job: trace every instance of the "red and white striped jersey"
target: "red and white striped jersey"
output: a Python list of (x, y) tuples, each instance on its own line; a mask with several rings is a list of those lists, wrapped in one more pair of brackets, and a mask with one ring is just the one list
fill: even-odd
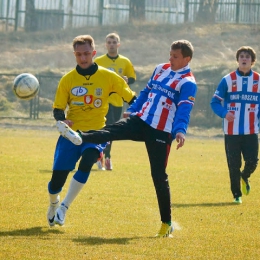
[[(259, 121), (260, 87), (259, 74), (251, 69), (250, 73), (246, 76), (242, 76), (237, 69), (236, 71), (230, 73), (223, 77), (211, 101), (211, 106), (214, 112), (223, 119), (223, 129), (225, 134), (230, 135), (235, 135), (258, 134), (259, 130)], [(229, 122), (224, 118), (228, 112), (234, 113), (235, 117), (234, 122)]]
[(177, 71), (172, 71), (169, 63), (158, 65), (155, 69), (145, 88), (141, 91), (139, 96), (135, 102), (129, 107), (128, 111), (133, 112), (137, 115), (144, 121), (152, 127), (156, 129), (171, 133), (175, 137), (176, 133), (179, 132), (186, 133), (187, 128), (189, 123), (190, 113), (194, 103), (197, 90), (197, 86), (193, 74), (192, 74), (188, 65), (185, 67)]

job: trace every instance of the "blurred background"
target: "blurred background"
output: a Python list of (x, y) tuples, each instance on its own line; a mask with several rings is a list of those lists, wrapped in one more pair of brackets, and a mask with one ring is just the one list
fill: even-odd
[[(15, 118), (26, 118), (38, 120), (46, 118), (52, 118), (52, 105), (57, 85), (61, 77), (76, 65), (72, 51), (72, 39), (79, 34), (89, 34), (94, 37), (98, 56), (106, 53), (105, 44), (105, 36), (111, 32), (117, 32), (121, 39), (121, 46), (118, 52), (132, 60), (137, 74), (137, 82), (131, 86), (137, 93), (144, 88), (156, 65), (160, 63), (168, 62), (169, 49), (172, 42), (179, 39), (186, 39), (192, 42), (195, 49), (193, 60), (190, 65), (198, 83), (198, 92), (191, 118), (191, 126), (208, 128), (221, 126), (221, 119), (216, 117), (210, 109), (209, 103), (214, 91), (222, 77), (237, 67), (235, 56), (236, 51), (240, 46), (249, 45), (259, 52), (260, 32), (260, 0), (132, 0), (0, 0), (0, 49), (1, 53), (0, 66), (0, 119)], [(41, 86), (38, 96), (30, 101), (19, 100), (12, 94), (12, 83), (15, 76), (25, 72), (32, 73), (38, 78)], [(257, 62), (254, 69), (259, 72), (259, 66)]]

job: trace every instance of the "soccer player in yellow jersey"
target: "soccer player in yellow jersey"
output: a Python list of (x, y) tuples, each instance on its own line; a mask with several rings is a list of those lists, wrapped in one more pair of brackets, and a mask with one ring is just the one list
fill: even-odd
[[(131, 90), (123, 78), (114, 72), (108, 70), (96, 64), (93, 60), (96, 53), (94, 39), (89, 35), (81, 35), (74, 38), (73, 43), (73, 48), (77, 66), (72, 70), (62, 77), (58, 85), (53, 106), (53, 110), (54, 118), (58, 121), (62, 121), (68, 125), (74, 130), (80, 129), (84, 131), (101, 129), (105, 126), (106, 116), (109, 107), (108, 98), (111, 93), (117, 93), (122, 99), (130, 104), (135, 100), (135, 93)], [(59, 225), (63, 225), (65, 220), (65, 215), (67, 210), (87, 181), (91, 169), (93, 165), (99, 158), (106, 144), (83, 143), (78, 146), (73, 144), (68, 140), (62, 136), (58, 139), (54, 156), (53, 171), (51, 179), (48, 185), (48, 190), (50, 203), (47, 214), (47, 221), (50, 226)], [(68, 192), (60, 205), (60, 193), (66, 181), (69, 172), (73, 170), (78, 160), (80, 160), (78, 168), (71, 180)]]
[[(123, 78), (124, 78), (128, 85), (133, 84), (136, 79), (136, 74), (133, 66), (130, 60), (126, 57), (118, 53), (118, 51), (120, 44), (120, 38), (118, 34), (114, 33), (111, 33), (106, 36), (106, 41), (105, 46), (106, 44), (107, 53), (99, 57), (95, 58), (95, 62), (99, 65), (104, 67), (110, 70), (115, 72)], [(109, 96), (109, 109), (105, 119), (107, 119), (106, 124), (110, 124), (114, 123), (120, 119), (121, 117), (123, 106), (123, 101), (121, 97), (116, 93), (114, 93)], [(112, 170), (111, 152), (111, 148), (112, 142), (106, 146), (104, 151), (105, 165), (105, 170)], [(104, 169), (103, 164), (103, 158), (97, 162), (99, 169)]]

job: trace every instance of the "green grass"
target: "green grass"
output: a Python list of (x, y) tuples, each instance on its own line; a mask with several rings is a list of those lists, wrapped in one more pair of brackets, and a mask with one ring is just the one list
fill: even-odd
[[(260, 186), (259, 168), (251, 178), (252, 191), (249, 196), (244, 196), (242, 205), (234, 205), (229, 186), (229, 180), (222, 138), (205, 137), (201, 138), (187, 137), (185, 146), (177, 151), (175, 142), (173, 144), (167, 170), (171, 187), (172, 205), (172, 213), (175, 229), (172, 239), (157, 239), (153, 237), (160, 228), (160, 218), (154, 189), (150, 175), (150, 170), (144, 144), (129, 141), (114, 142), (112, 152), (114, 168), (112, 172), (97, 171), (95, 164), (87, 184), (69, 209), (64, 227), (49, 228), (46, 221), (46, 213), (48, 206), (47, 184), (51, 176), (52, 160), (58, 133), (54, 130), (41, 130), (43, 131), (0, 128), (0, 189), (1, 193), (0, 204), (0, 259), (107, 259), (132, 259), (136, 260), (151, 259), (199, 259), (223, 259), (250, 260), (259, 259), (260, 252), (259, 199), (258, 191)], [(62, 193), (62, 199), (67, 190), (72, 174), (71, 173)]]

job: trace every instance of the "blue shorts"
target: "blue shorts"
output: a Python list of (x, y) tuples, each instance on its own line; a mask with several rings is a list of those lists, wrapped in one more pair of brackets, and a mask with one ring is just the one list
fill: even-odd
[(108, 143), (99, 144), (89, 143), (83, 143), (80, 145), (75, 145), (64, 137), (60, 136), (57, 142), (55, 151), (54, 156), (53, 170), (68, 170), (72, 171), (75, 167), (77, 162), (80, 158), (82, 154), (86, 149), (91, 148), (97, 149), (102, 155), (103, 151)]

